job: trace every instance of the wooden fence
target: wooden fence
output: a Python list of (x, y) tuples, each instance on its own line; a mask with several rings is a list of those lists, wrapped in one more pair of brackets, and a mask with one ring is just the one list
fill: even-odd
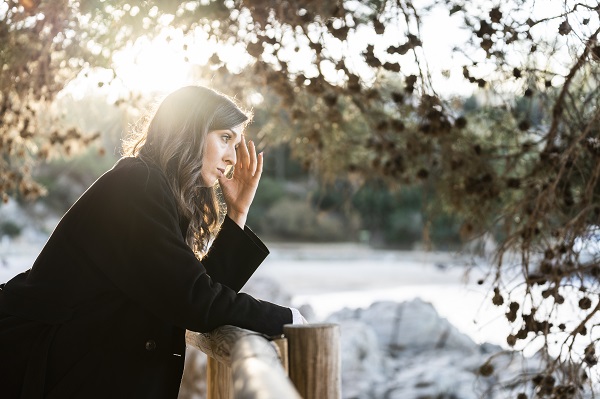
[(206, 334), (188, 331), (186, 335), (187, 343), (206, 353), (208, 358), (207, 371), (207, 399), (341, 399), (341, 367), (339, 337), (339, 326), (335, 324), (307, 324), (305, 325), (285, 325), (283, 336), (271, 339), (255, 332), (231, 326), (224, 326)]

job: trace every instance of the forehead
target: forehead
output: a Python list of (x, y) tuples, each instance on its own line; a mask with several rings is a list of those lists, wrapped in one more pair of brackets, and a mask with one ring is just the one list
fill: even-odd
[(231, 131), (239, 136), (241, 136), (243, 133), (243, 125), (239, 125), (239, 126), (234, 127), (230, 129)]

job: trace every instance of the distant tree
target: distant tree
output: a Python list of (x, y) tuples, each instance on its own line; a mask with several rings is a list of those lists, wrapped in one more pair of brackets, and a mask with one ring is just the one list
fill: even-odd
[[(287, 139), (304, 165), (330, 178), (351, 174), (355, 182), (379, 178), (391, 185), (426, 184), (430, 193), (447, 213), (458, 215), (463, 222), (461, 232), (466, 240), (493, 230), (500, 241), (493, 274), (494, 303), (507, 309), (506, 317), (515, 329), (506, 342), (519, 349), (526, 340), (539, 340), (546, 356), (546, 371), (528, 381), (539, 397), (577, 397), (597, 361), (600, 270), (598, 242), (600, 219), (600, 46), (598, 42), (600, 6), (595, 0), (537, 2), (533, 0), (484, 1), (434, 0), (425, 3), (406, 0), (318, 1), (257, 0), (253, 1), (144, 1), (135, 5), (123, 0), (90, 0), (70, 1), (8, 0), (0, 5), (0, 193), (34, 196), (42, 190), (30, 177), (31, 164), (45, 159), (54, 151), (68, 151), (71, 142), (90, 142), (79, 130), (42, 121), (44, 107), (82, 70), (95, 66), (110, 67), (112, 54), (137, 38), (158, 35), (167, 25), (188, 34), (201, 31), (217, 43), (240, 44), (240, 55), (249, 58), (240, 71), (230, 67), (215, 53), (208, 64), (196, 66), (213, 76), (213, 84), (244, 99), (267, 90), (277, 93), (279, 104), (268, 103), (273, 117), (289, 123), (270, 130), (274, 136)], [(461, 20), (469, 38), (454, 49), (463, 78), (482, 94), (477, 107), (472, 100), (462, 108), (458, 100), (441, 96), (423, 51), (422, 25), (426, 14), (440, 9)], [(517, 268), (521, 284), (512, 285), (502, 278)], [(557, 340), (561, 356), (549, 356), (549, 346)], [(300, 68), (291, 61), (291, 54), (300, 54), (304, 63)], [(391, 40), (385, 31), (398, 31)], [(360, 31), (367, 42), (356, 41)], [(453, 75), (451, 61), (445, 74)], [(568, 322), (558, 319), (569, 312)], [(439, 36), (447, 33), (440, 25)]]

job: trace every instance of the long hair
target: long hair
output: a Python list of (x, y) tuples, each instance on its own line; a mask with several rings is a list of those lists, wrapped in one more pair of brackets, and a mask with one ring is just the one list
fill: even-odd
[(210, 131), (230, 129), (248, 123), (251, 117), (249, 113), (243, 111), (228, 97), (213, 90), (199, 86), (188, 86), (177, 90), (165, 97), (146, 127), (132, 133), (132, 137), (123, 143), (123, 155), (137, 157), (146, 163), (155, 165), (164, 172), (177, 203), (181, 226), (187, 225), (186, 241), (199, 258), (206, 252), (210, 241), (215, 235), (219, 225), (221, 207), (217, 195), (218, 185), (211, 187), (202, 187), (201, 169), (205, 148), (205, 138)]

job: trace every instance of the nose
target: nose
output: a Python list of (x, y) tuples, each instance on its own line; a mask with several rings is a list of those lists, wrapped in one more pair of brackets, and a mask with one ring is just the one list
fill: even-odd
[(234, 165), (236, 164), (237, 158), (236, 150), (232, 145), (230, 148), (229, 146), (225, 154), (224, 159), (225, 162), (230, 165)]

